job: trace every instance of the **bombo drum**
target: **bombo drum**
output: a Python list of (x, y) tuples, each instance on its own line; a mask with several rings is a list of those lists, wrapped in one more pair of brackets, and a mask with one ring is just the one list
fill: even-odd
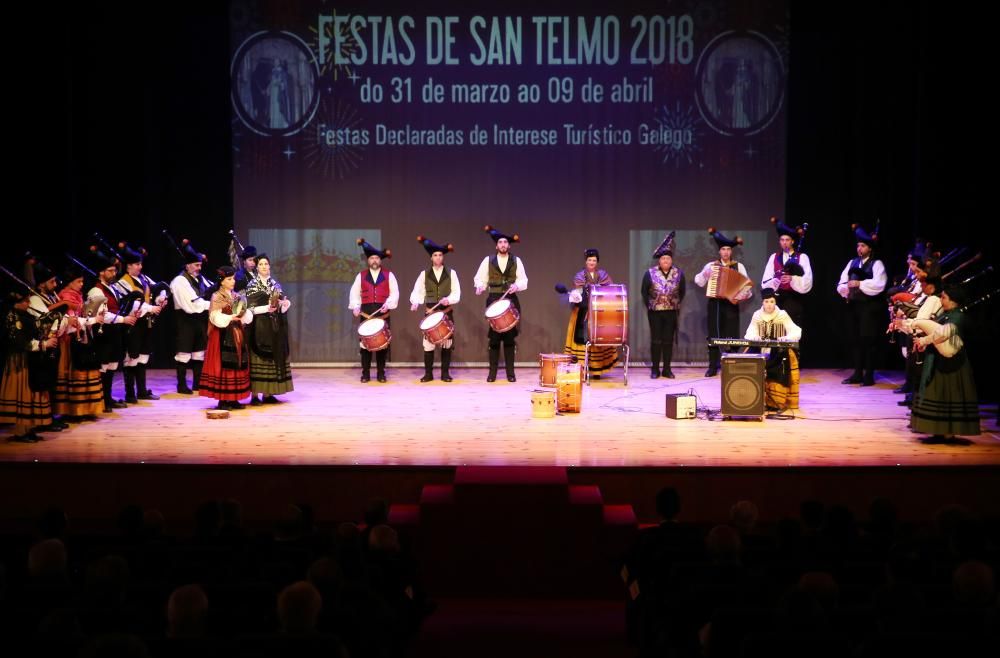
[(614, 284), (611, 285), (592, 286), (589, 295), (589, 306), (587, 319), (589, 336), (589, 342), (593, 345), (624, 345), (628, 343), (628, 295), (627, 286)]
[(488, 306), (485, 313), (485, 316), (494, 331), (498, 333), (503, 333), (509, 331), (515, 327), (519, 321), (519, 312), (509, 299), (501, 299)]
[(556, 387), (556, 382), (557, 366), (562, 363), (572, 363), (572, 356), (567, 354), (545, 353), (539, 353), (539, 364), (540, 368), (539, 377), (539, 386), (552, 388)]
[(532, 418), (554, 418), (556, 409), (555, 402), (556, 395), (554, 391), (548, 391), (536, 390), (531, 392)]
[(557, 366), (556, 387), (557, 412), (565, 413), (580, 413), (582, 404), (582, 364), (560, 364)]
[(358, 330), (359, 340), (362, 348), (371, 351), (379, 351), (388, 348), (391, 341), (391, 333), (388, 325), (384, 319), (370, 319), (360, 324)]

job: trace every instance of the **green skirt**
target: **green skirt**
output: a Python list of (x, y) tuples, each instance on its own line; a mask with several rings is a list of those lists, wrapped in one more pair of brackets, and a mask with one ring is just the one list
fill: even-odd
[(279, 363), (274, 360), (261, 357), (251, 349), (249, 369), (251, 388), (252, 394), (278, 395), (293, 391), (292, 377), (290, 367), (286, 360)]
[(941, 356), (934, 355), (935, 363), (925, 363), (925, 369), (922, 375), (920, 392), (915, 395), (912, 408), (910, 426), (914, 432), (936, 435), (980, 435), (980, 425), (978, 399), (971, 365), (967, 360), (956, 370), (938, 367)]

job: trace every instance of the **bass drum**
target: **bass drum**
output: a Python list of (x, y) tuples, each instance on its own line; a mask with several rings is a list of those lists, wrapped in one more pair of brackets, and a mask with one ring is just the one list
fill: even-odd
[(587, 317), (589, 342), (593, 345), (626, 345), (628, 341), (628, 295), (627, 286), (617, 284), (590, 286), (588, 313)]

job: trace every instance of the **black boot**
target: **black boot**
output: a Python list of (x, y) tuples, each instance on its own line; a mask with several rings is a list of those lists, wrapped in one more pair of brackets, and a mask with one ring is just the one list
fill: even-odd
[(106, 371), (101, 373), (102, 390), (104, 405), (103, 413), (111, 413), (114, 409), (114, 402), (112, 398), (111, 388), (113, 379), (113, 371)]
[(433, 380), (433, 372), (432, 374), (434, 359), (434, 351), (424, 351), (424, 361), (425, 371), (424, 376), (419, 380), (422, 382), (429, 382)]
[(384, 384), (387, 380), (385, 369), (387, 358), (387, 350), (381, 350), (376, 353), (377, 381)]
[(514, 344), (505, 344), (503, 346), (505, 370), (507, 378), (509, 382), (516, 382), (514, 367), (516, 348)]
[(200, 386), (200, 379), (204, 363), (200, 360), (192, 360), (190, 364), (193, 371), (192, 391), (198, 391)]
[(146, 379), (147, 367), (145, 364), (141, 364), (135, 367), (135, 372), (137, 388), (137, 397), (141, 400), (158, 400), (159, 396), (153, 394), (152, 391), (147, 388), (147, 377)]
[(660, 377), (659, 365), (662, 352), (662, 343), (655, 341), (651, 343), (651, 363), (652, 363), (650, 375), (650, 379), (656, 379)]
[(362, 371), (360, 381), (363, 383), (370, 381), (370, 373), (372, 358), (372, 353), (367, 350), (361, 350), (361, 359)]
[(488, 372), (487, 382), (495, 382), (498, 368), (500, 347), (497, 344), (496, 346), (490, 345), (489, 350), (489, 374)]
[(442, 348), (441, 355), (441, 364), (440, 379), (444, 382), (449, 382), (454, 381), (450, 375), (449, 371), (451, 359), (451, 349)]
[(136, 395), (136, 368), (125, 366), (123, 375), (125, 384), (125, 402), (129, 404), (135, 404), (139, 401)]
[(186, 372), (187, 368), (186, 364), (181, 363), (177, 363), (176, 367), (175, 367), (177, 379), (177, 392), (180, 394), (190, 395), (194, 392), (187, 386), (186, 379)]

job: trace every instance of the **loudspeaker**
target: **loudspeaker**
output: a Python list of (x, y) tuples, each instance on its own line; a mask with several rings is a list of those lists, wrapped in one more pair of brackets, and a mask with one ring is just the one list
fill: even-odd
[(673, 419), (684, 419), (696, 417), (696, 399), (694, 395), (680, 394), (666, 394), (666, 417)]
[(765, 412), (764, 389), (766, 356), (759, 354), (722, 354), (721, 367), (721, 415), (726, 416), (763, 417)]

